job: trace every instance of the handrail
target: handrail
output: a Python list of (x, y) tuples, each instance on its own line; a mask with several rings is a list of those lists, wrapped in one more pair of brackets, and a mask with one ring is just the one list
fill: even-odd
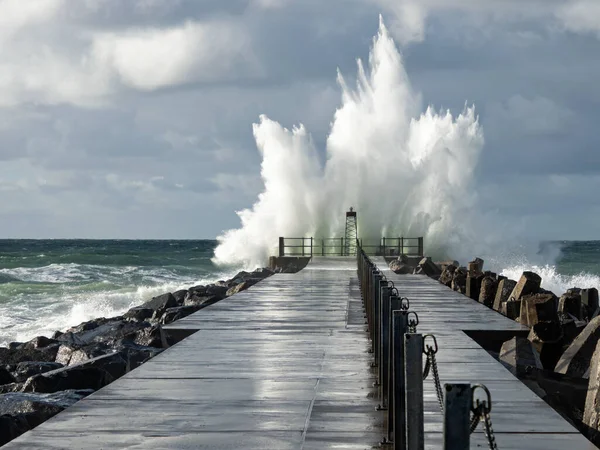
[[(485, 433), (490, 449), (497, 450), (490, 416), (491, 398), (486, 386), (465, 384), (445, 384), (442, 390), (435, 354), (439, 349), (434, 335), (422, 335), (417, 333), (418, 317), (414, 311), (409, 311), (410, 304), (408, 299), (401, 298), (397, 288), (373, 262), (358, 239), (356, 245), (357, 272), (366, 316), (367, 331), (371, 344), (370, 352), (373, 356), (372, 367), (376, 368), (377, 381), (374, 385), (379, 386), (380, 410), (387, 410), (387, 432), (381, 444), (393, 443), (393, 450), (423, 450), (425, 446), (423, 390), (423, 380), (432, 372), (438, 399), (444, 418), (443, 450), (469, 450), (470, 436), (479, 423), (483, 423)], [(487, 394), (487, 400), (480, 402), (473, 393), (480, 386)], [(423, 355), (427, 355), (427, 363), (423, 371)], [(428, 338), (432, 340), (433, 345), (426, 344)]]
[[(279, 237), (279, 257), (288, 256), (352, 256), (356, 254), (358, 247), (349, 246), (347, 240), (343, 237), (337, 238), (333, 237), (327, 238), (301, 237)], [(385, 256), (396, 257), (402, 255), (420, 257), (424, 255), (423, 241), (423, 237), (410, 238), (402, 237), (385, 237), (381, 238), (367, 239), (360, 238), (356, 240), (356, 244), (367, 254), (374, 256)], [(371, 242), (378, 242), (374, 244)]]

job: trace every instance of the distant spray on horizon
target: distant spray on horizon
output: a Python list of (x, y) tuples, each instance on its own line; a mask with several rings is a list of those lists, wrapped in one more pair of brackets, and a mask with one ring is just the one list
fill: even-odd
[(466, 107), (456, 118), (449, 111), (437, 113), (430, 105), (423, 113), (420, 96), (412, 89), (399, 51), (380, 18), (379, 32), (374, 38), (367, 68), (358, 60), (357, 86), (352, 89), (338, 72), (338, 83), (341, 89), (341, 105), (336, 111), (326, 145), (326, 163), (322, 165), (308, 131), (301, 125), (289, 130), (263, 115), (253, 129), (257, 145), (262, 157), (261, 174), (265, 188), (251, 209), (240, 210), (241, 228), (227, 231), (219, 237), (214, 259), (216, 264), (242, 264), (248, 266), (263, 264), (276, 248), (279, 236), (298, 237), (338, 237), (344, 234), (345, 212), (352, 205), (358, 212), (359, 235), (364, 238), (424, 236), (427, 255), (442, 257), (458, 255), (458, 244), (471, 239), (473, 233), (467, 228), (469, 212), (476, 200), (471, 189), (475, 169), (484, 143), (483, 132), (473, 107)]

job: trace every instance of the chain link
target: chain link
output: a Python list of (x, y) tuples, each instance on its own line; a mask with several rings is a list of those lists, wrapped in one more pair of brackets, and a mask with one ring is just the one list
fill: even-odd
[(495, 435), (493, 430), (490, 412), (486, 410), (483, 417), (484, 419), (484, 428), (485, 434), (488, 440), (489, 450), (498, 450), (497, 444), (495, 439)]
[(470, 434), (472, 434), (476, 429), (480, 422), (482, 413), (481, 408), (482, 407), (476, 408), (478, 409), (473, 410), (473, 416), (471, 417), (470, 424)]

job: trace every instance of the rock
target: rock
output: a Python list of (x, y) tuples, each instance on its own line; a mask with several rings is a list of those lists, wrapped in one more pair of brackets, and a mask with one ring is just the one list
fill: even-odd
[(190, 292), (187, 296), (184, 301), (183, 306), (194, 306), (203, 307), (208, 306), (215, 303), (222, 299), (215, 296), (200, 296), (195, 293)]
[(522, 297), (526, 295), (533, 294), (537, 293), (540, 287), (541, 283), (541, 277), (533, 272), (525, 271), (511, 293), (509, 297), (518, 300)]
[(58, 337), (59, 337), (64, 333), (61, 331), (55, 331), (52, 336), (52, 339), (58, 339)]
[(176, 301), (178, 306), (181, 306), (188, 292), (188, 290), (184, 289), (183, 290), (179, 290), (175, 292), (173, 292), (173, 297), (174, 297)]
[(23, 389), (24, 383), (9, 383), (11, 384), (0, 385), (0, 394), (10, 393), (15, 392), (19, 392)]
[(126, 371), (128, 372), (138, 367), (148, 360), (161, 353), (164, 349), (139, 345), (138, 345), (131, 341), (123, 340), (116, 348), (122, 356), (123, 355), (127, 361), (127, 366)]
[(558, 321), (558, 316), (556, 310), (556, 297), (552, 294), (534, 294), (521, 297), (520, 320), (519, 322), (524, 325), (532, 326), (539, 322), (545, 322)]
[(392, 260), (389, 265), (390, 270), (397, 274), (409, 274), (413, 272), (414, 268), (409, 265), (402, 262), (398, 260)]
[(484, 277), (482, 273), (475, 273), (468, 271), (466, 279), (466, 296), (474, 300), (478, 301), (481, 288), (481, 284)]
[(20, 342), (11, 342), (8, 344), (8, 348), (11, 350), (14, 350), (20, 348), (21, 348), (24, 343)]
[(259, 278), (263, 279), (271, 276), (275, 273), (274, 272), (268, 268), (259, 268), (254, 271), (251, 274), (253, 278)]
[(203, 307), (197, 306), (182, 306), (180, 307), (168, 308), (163, 315), (160, 320), (160, 324), (168, 324), (187, 316), (197, 311)]
[(72, 327), (66, 330), (65, 334), (71, 333), (74, 334), (78, 334), (87, 331), (93, 330), (106, 323), (112, 319), (101, 318), (98, 318), (82, 323), (74, 327)]
[(205, 295), (208, 296), (213, 296), (219, 298), (219, 300), (223, 299), (227, 296), (227, 292), (229, 288), (229, 286), (225, 285), (211, 285), (213, 286), (208, 286), (205, 291)]
[(501, 348), (499, 357), (500, 361), (504, 363), (515, 376), (525, 367), (533, 367), (541, 369), (543, 368), (538, 351), (529, 340), (521, 337), (515, 337), (505, 342), (504, 342)]
[(483, 268), (484, 262), (482, 259), (477, 257), (472, 261), (469, 262), (467, 268), (468, 273), (475, 274), (475, 275), (479, 274), (483, 272)]
[(93, 328), (75, 333), (68, 332), (59, 338), (60, 341), (74, 347), (83, 347), (92, 344), (96, 344), (103, 343), (109, 346), (118, 340), (151, 325), (146, 322), (140, 322), (121, 319), (112, 319), (103, 322), (103, 323)]
[(4, 415), (0, 415), (0, 447), (12, 440), (29, 430), (31, 428), (28, 423), (27, 418), (22, 415), (14, 416)]
[(10, 371), (3, 367), (0, 367), (0, 385), (10, 384), (15, 382), (15, 379), (13, 375)]
[(454, 273), (450, 288), (454, 291), (460, 292), (464, 294), (466, 293), (467, 274), (465, 269), (458, 268)]
[(591, 360), (588, 387), (583, 418), (583, 423), (592, 429), (600, 432), (600, 341), (596, 346)]
[(177, 301), (175, 297), (171, 293), (168, 293), (155, 297), (143, 304), (138, 307), (144, 308), (148, 308), (153, 310), (157, 312), (157, 314), (162, 315), (166, 309), (178, 306), (177, 305)]
[(562, 353), (563, 345), (563, 331), (559, 322), (539, 322), (532, 326), (529, 334), (528, 339), (534, 346), (537, 350), (544, 368), (551, 370), (554, 368)]
[(53, 362), (59, 347), (55, 344), (44, 348), (35, 349), (24, 346), (15, 349), (11, 349), (0, 347), (0, 365), (15, 364), (26, 361), (36, 361)]
[(27, 342), (23, 346), (30, 349), (39, 349), (48, 347), (52, 345), (55, 345), (59, 343), (57, 340), (45, 337), (46, 336), (38, 336)]
[(162, 348), (163, 346), (161, 328), (160, 324), (152, 327), (142, 329), (132, 335), (130, 335), (125, 339), (131, 339), (133, 343), (140, 346), (149, 347)]
[(65, 366), (72, 366), (105, 354), (111, 350), (111, 348), (105, 345), (100, 344), (98, 345), (90, 345), (85, 347), (81, 347), (65, 344), (60, 346), (59, 350), (56, 357), (55, 362)]
[(439, 282), (449, 287), (451, 287), (455, 272), (456, 272), (457, 268), (458, 267), (452, 264), (448, 264), (443, 270), (441, 276), (440, 274)]
[(493, 306), (497, 290), (498, 282), (494, 277), (488, 275), (482, 279), (480, 291), (478, 301), (488, 307), (493, 309)]
[(454, 260), (450, 261), (450, 260), (446, 261), (441, 261), (435, 262), (436, 266), (438, 266), (440, 268), (442, 272), (447, 268), (450, 266), (454, 266), (456, 268), (460, 266), (459, 262)]
[(26, 381), (29, 377), (61, 368), (63, 365), (59, 363), (53, 362), (45, 362), (30, 361), (26, 362), (22, 362), (18, 364), (13, 372), (14, 377), (17, 382), (22, 382)]
[(113, 381), (126, 373), (127, 369), (127, 362), (123, 357), (121, 353), (111, 353), (113, 354), (103, 355), (73, 366), (65, 367), (29, 378), (26, 382), (23, 389), (26, 392), (41, 392), (45, 393), (54, 392), (71, 389), (90, 389), (97, 390)]
[(581, 295), (574, 293), (566, 293), (561, 296), (558, 303), (558, 312), (564, 314), (569, 314), (579, 320), (583, 319), (582, 310)]
[(517, 283), (516, 281), (508, 279), (503, 279), (499, 281), (499, 282), (494, 300), (493, 307), (494, 310), (499, 311), (501, 310), (502, 303), (509, 301), (510, 295)]
[(500, 312), (510, 319), (515, 320), (520, 319), (521, 309), (521, 300), (510, 300), (503, 303), (502, 307)]
[(581, 292), (581, 301), (583, 309), (586, 314), (586, 318), (591, 319), (600, 306), (599, 302), (598, 291), (596, 288), (592, 288), (588, 289), (583, 289)]
[(37, 426), (59, 412), (70, 406), (91, 393), (93, 391), (87, 390), (69, 390), (52, 394), (16, 393), (12, 393), (0, 395), (0, 445), (2, 445), (28, 430)]
[(254, 285), (259, 280), (247, 279), (249, 280), (243, 281), (243, 282), (236, 285), (227, 290), (226, 294), (228, 297), (235, 294), (243, 291)]
[(574, 340), (560, 358), (555, 368), (556, 372), (572, 376), (583, 377), (590, 367), (591, 360), (600, 336), (600, 316), (591, 320), (581, 333)]
[(154, 312), (153, 308), (139, 307), (134, 307), (127, 311), (124, 315), (125, 318), (137, 321), (145, 321), (149, 319), (153, 316)]
[(438, 278), (441, 274), (441, 269), (434, 263), (430, 257), (423, 257), (418, 264), (417, 271), (420, 267), (422, 273), (423, 273), (429, 277), (434, 278)]

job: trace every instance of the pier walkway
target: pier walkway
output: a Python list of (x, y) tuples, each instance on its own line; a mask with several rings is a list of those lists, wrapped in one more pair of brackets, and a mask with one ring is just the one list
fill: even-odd
[[(491, 393), (493, 407), (491, 414), (497, 443), (500, 450), (590, 450), (596, 448), (555, 411), (516, 378), (500, 363), (464, 332), (478, 334), (482, 337), (505, 334), (507, 339), (516, 334), (526, 336), (530, 329), (423, 275), (399, 275), (392, 272), (382, 257), (375, 257), (371, 259), (397, 287), (401, 296), (410, 298), (410, 310), (417, 312), (419, 318), (418, 333), (435, 335), (439, 346), (437, 357), (441, 383), (458, 383), (485, 384)], [(433, 381), (428, 379), (424, 381), (424, 427), (426, 448), (442, 449), (443, 418), (436, 396)], [(471, 448), (488, 448), (481, 424), (471, 438)]]
[(198, 331), (113, 383), (79, 402), (38, 427), (7, 444), (3, 449), (261, 449), (365, 449), (374, 446), (383, 436), (382, 414), (377, 412), (369, 350), (356, 273), (356, 259), (350, 258), (319, 258), (299, 273), (274, 275), (249, 289), (172, 324), (172, 328)]
[[(376, 410), (378, 400), (369, 342), (365, 326), (354, 257), (314, 258), (305, 269), (295, 274), (277, 274), (244, 291), (165, 327), (171, 332), (191, 335), (128, 374), (3, 447), (11, 449), (262, 449), (370, 449), (385, 436), (384, 412)], [(467, 335), (463, 330), (505, 332), (508, 336), (527, 332), (526, 328), (424, 276), (397, 275), (388, 270), (383, 258), (372, 258), (419, 315), (418, 332), (435, 334), (439, 344), (438, 362), (441, 381), (483, 383), (491, 390), (493, 404), (492, 417), (499, 450), (561, 449), (588, 450), (596, 448)], [(442, 419), (432, 382), (428, 379), (424, 383), (425, 431), (426, 449), (442, 449)], [(481, 427), (471, 438), (471, 448), (488, 448)]]

